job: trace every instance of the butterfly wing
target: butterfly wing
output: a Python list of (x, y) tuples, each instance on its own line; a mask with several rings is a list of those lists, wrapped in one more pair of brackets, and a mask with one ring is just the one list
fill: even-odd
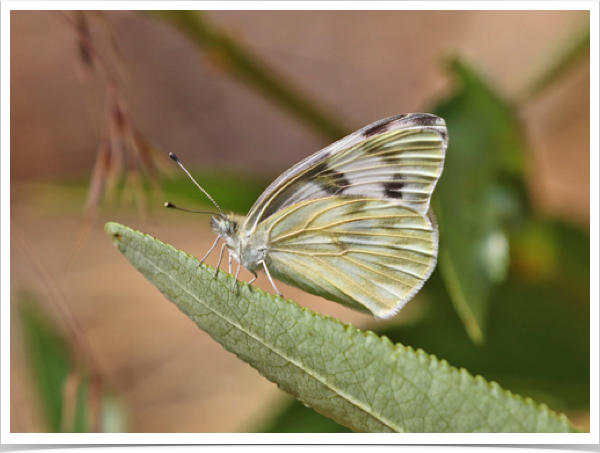
[(249, 212), (245, 228), (250, 231), (277, 212), (302, 201), (334, 196), (379, 198), (393, 201), (413, 209), (420, 214), (428, 213), (431, 194), (442, 171), (447, 143), (447, 134), (444, 120), (434, 115), (421, 113), (400, 115), (375, 122), (318, 152), (291, 168), (274, 181), (261, 196)]
[(393, 316), (421, 287), (434, 268), (437, 254), (438, 239), (437, 228), (430, 218), (392, 200), (349, 196), (332, 196), (304, 201), (282, 209), (257, 226), (256, 236), (266, 239), (268, 249), (265, 264), (273, 277), (311, 293), (381, 318)]
[(264, 263), (272, 276), (304, 290), (378, 317), (392, 316), (419, 290), (434, 268), (437, 255), (438, 238), (437, 229), (428, 212), (432, 193), (442, 170), (447, 144), (447, 134), (444, 120), (434, 115), (418, 113), (395, 116), (372, 124), (305, 159), (275, 180), (252, 207), (244, 224), (242, 236), (252, 237), (256, 244), (248, 248), (265, 250)]

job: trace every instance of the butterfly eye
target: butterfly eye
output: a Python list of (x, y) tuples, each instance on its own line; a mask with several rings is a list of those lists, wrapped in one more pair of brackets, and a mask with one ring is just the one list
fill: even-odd
[(231, 234), (235, 233), (237, 229), (237, 225), (238, 225), (237, 221), (233, 220), (229, 220), (225, 223), (225, 227), (228, 233)]

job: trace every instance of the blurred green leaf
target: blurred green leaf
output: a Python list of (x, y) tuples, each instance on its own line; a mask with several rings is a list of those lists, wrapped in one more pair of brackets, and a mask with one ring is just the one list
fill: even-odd
[(512, 242), (513, 255), (511, 259), (515, 274), (528, 281), (556, 285), (573, 294), (572, 302), (582, 304), (583, 307), (589, 307), (590, 285), (590, 240), (589, 231), (585, 231), (561, 221), (549, 219), (532, 219), (524, 228), (514, 235)]
[[(90, 411), (90, 384), (88, 375), (82, 376), (69, 346), (50, 317), (44, 313), (35, 297), (21, 293), (19, 297), (19, 318), (22, 326), (28, 363), (31, 369), (32, 380), (37, 389), (40, 406), (49, 433), (68, 432), (83, 433), (92, 432), (89, 421)], [(100, 412), (102, 432), (125, 432), (127, 424), (126, 412), (122, 402), (103, 389), (100, 399)], [(73, 412), (71, 421), (65, 424), (65, 417), (68, 417), (68, 410), (65, 403), (72, 407)], [(72, 395), (64, 397), (70, 384), (74, 391)]]
[(433, 197), (434, 209), (439, 221), (440, 233), (439, 266), (455, 306), (471, 338), (479, 344), (483, 341), (489, 301), (493, 289), (504, 280), (509, 265), (509, 253), (506, 227), (509, 222), (514, 222), (525, 212), (526, 198), (523, 180), (524, 144), (516, 115), (476, 74), (458, 61), (454, 61), (452, 67), (458, 87), (454, 95), (435, 109), (435, 113), (445, 119), (449, 133), (449, 144), (444, 171)]
[[(64, 395), (65, 385), (68, 377), (75, 367), (68, 347), (49, 317), (44, 315), (35, 299), (29, 295), (21, 295), (19, 306), (20, 319), (23, 330), (27, 355), (32, 374), (33, 381), (37, 388), (40, 404), (49, 432), (62, 432), (62, 425)], [(85, 391), (85, 385), (81, 385), (77, 393), (75, 407), (74, 432), (88, 432), (88, 424), (85, 416), (86, 412)]]
[(215, 279), (212, 268), (206, 265), (198, 266), (198, 260), (151, 237), (115, 223), (107, 223), (106, 229), (114, 244), (137, 269), (186, 315), (227, 349), (301, 401), (338, 422), (358, 432), (555, 432), (574, 431), (563, 416), (557, 416), (544, 407), (504, 391), (498, 385), (470, 375), (464, 370), (456, 369), (430, 355), (399, 344), (395, 345), (371, 332), (364, 333), (339, 321), (313, 313), (279, 297), (268, 295), (243, 283), (236, 286), (236, 293), (230, 292), (234, 277), (221, 271)]

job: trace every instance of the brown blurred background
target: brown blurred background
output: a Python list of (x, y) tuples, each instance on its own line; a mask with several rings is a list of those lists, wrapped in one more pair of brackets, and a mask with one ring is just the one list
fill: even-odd
[[(90, 117), (74, 31), (55, 12), (11, 11), (11, 226), (29, 241), (63, 293), (89, 341), (104, 376), (128, 409), (131, 432), (230, 432), (255, 430), (283, 399), (276, 387), (223, 349), (185, 317), (120, 256), (103, 232), (104, 221), (114, 220), (147, 232), (192, 254), (202, 256), (214, 239), (206, 218), (157, 210), (157, 225), (144, 223), (136, 212), (122, 209), (101, 212), (81, 253), (65, 272), (62, 268), (81, 223), (85, 193), (53, 183), (59, 178), (89, 178), (95, 159), (102, 119)], [(571, 70), (535, 98), (526, 98), (530, 87), (590, 21), (586, 11), (253, 11), (214, 11), (208, 17), (321, 104), (352, 130), (397, 113), (424, 111), (450, 92), (452, 86), (444, 63), (456, 54), (471, 64), (498, 92), (517, 107), (533, 152), (529, 184), (539, 208), (584, 226), (589, 225), (590, 80), (589, 59), (581, 59)], [(125, 93), (129, 112), (136, 126), (166, 152), (174, 152), (191, 168), (241, 170), (272, 177), (328, 143), (287, 114), (226, 74), (171, 26), (139, 13), (123, 11), (105, 14), (117, 33), (127, 74)], [(42, 430), (22, 351), (17, 327), (11, 345), (11, 432)], [(373, 319), (286, 287), (284, 295), (312, 308), (367, 329), (375, 323)], [(11, 252), (11, 291), (29, 288), (42, 295), (46, 292), (26, 257), (14, 245)], [(261, 276), (257, 286), (270, 288)], [(216, 253), (207, 262), (215, 265)]]

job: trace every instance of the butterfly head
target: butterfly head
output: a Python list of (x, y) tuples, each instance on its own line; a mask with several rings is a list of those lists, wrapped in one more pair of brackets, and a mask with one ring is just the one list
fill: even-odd
[(211, 226), (213, 230), (219, 237), (224, 239), (229, 249), (230, 255), (250, 270), (254, 262), (253, 257), (244, 256), (248, 252), (247, 239), (242, 237), (243, 233), (244, 217), (229, 214), (227, 215), (214, 215), (211, 219)]
[(230, 237), (235, 236), (238, 230), (238, 221), (232, 216), (226, 215), (213, 216), (211, 219), (211, 226), (214, 232), (219, 236), (226, 237)]

